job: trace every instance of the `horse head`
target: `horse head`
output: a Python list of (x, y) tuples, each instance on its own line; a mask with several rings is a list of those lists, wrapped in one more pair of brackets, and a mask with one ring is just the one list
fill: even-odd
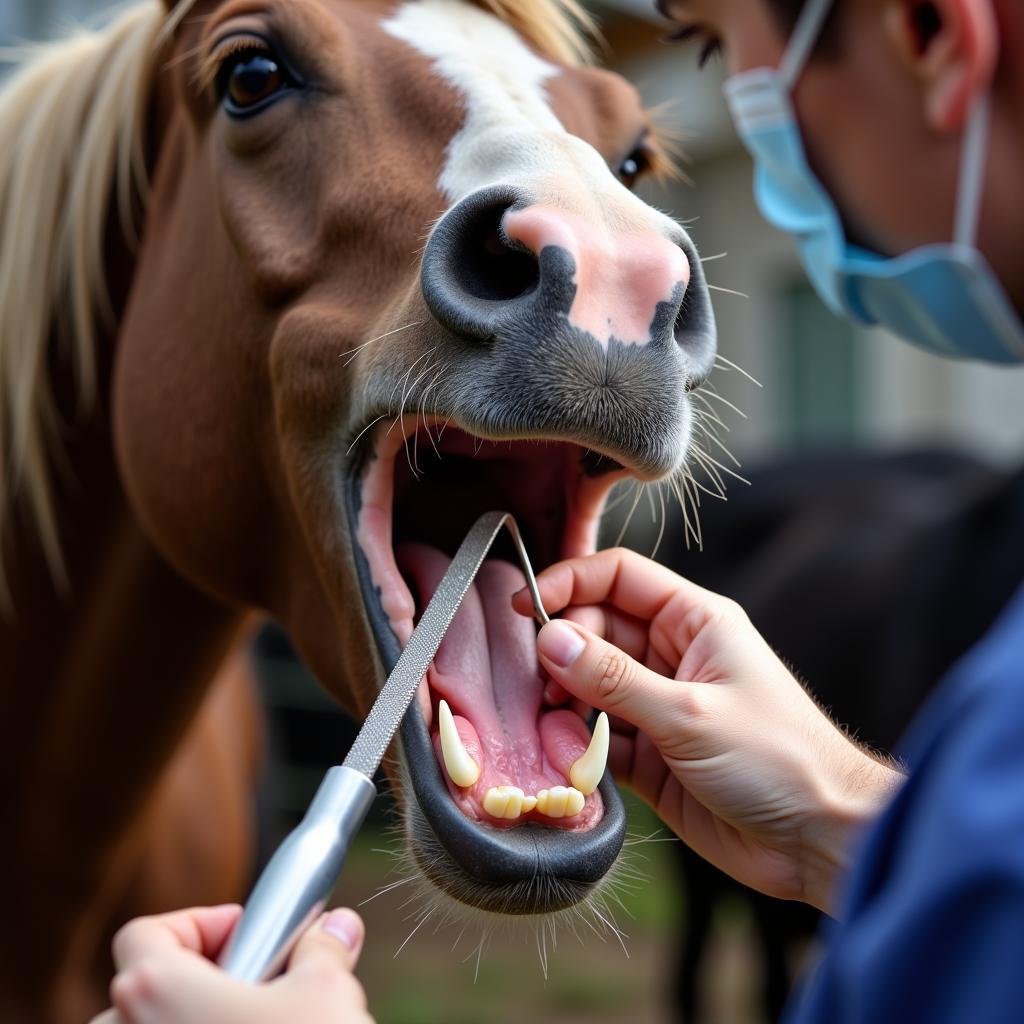
[[(593, 551), (605, 496), (621, 479), (661, 480), (683, 470), (692, 426), (691, 392), (710, 372), (716, 345), (708, 292), (693, 245), (682, 227), (636, 197), (629, 186), (657, 146), (636, 94), (622, 79), (581, 63), (567, 8), (546, 0), (368, 2), (361, 0), (200, 2), (177, 9), (173, 50), (158, 80), (151, 115), (159, 124), (145, 231), (118, 340), (112, 403), (118, 463), (133, 508), (167, 559), (194, 583), (227, 601), (266, 609), (282, 622), (321, 683), (358, 717), (364, 716), (461, 538), (480, 512), (500, 507), (515, 514), (538, 564)], [(388, 769), (401, 809), (408, 853), (427, 883), (454, 900), (485, 911), (523, 915), (567, 910), (597, 891), (622, 849), (625, 812), (610, 780), (588, 793), (550, 798), (590, 743), (587, 723), (573, 708), (546, 704), (529, 621), (512, 613), (509, 596), (524, 583), (519, 571), (500, 557), (487, 563), (420, 690)], [(445, 762), (439, 738), (440, 700), (447, 702), (472, 779)], [(490, 790), (515, 786), (523, 799), (496, 808)]]

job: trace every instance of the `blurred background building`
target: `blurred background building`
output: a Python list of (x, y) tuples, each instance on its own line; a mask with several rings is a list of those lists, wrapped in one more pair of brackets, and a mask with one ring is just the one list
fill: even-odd
[[(653, 13), (653, 0), (606, 0), (592, 5), (603, 26), (609, 64), (636, 84), (648, 105), (680, 136), (687, 182), (640, 185), (643, 196), (688, 224), (713, 286), (721, 353), (761, 383), (758, 387), (735, 369), (715, 373), (714, 385), (748, 416), (745, 420), (724, 409), (732, 452), (750, 467), (805, 453), (950, 448), (1009, 469), (1024, 461), (1024, 372), (944, 361), (839, 321), (817, 300), (801, 272), (790, 242), (762, 222), (751, 199), (751, 165), (732, 131), (720, 89), (723, 71), (717, 57), (700, 71), (696, 47), (663, 44), (666, 24)], [(633, 959), (627, 962), (617, 946), (602, 947), (593, 937), (584, 951), (570, 938), (557, 954), (550, 979), (541, 979), (532, 949), (500, 944), (483, 962), (478, 987), (472, 988), (473, 966), (460, 965), (465, 949), (454, 956), (432, 937), (412, 943), (396, 966), (379, 936), (384, 930), (404, 934), (402, 900), (386, 896), (367, 907), (372, 939), (360, 968), (381, 1024), (514, 1021), (526, 1014), (547, 1022), (601, 1021), (657, 1024), (680, 1018), (670, 1006), (685, 898), (668, 844), (635, 848), (651, 880), (632, 893), (624, 891)], [(332, 704), (290, 656), (286, 639), (271, 632), (261, 639), (266, 701), (276, 725), (276, 753), (268, 799), (271, 810), (284, 818), (301, 811), (323, 770), (348, 744)], [(701, 970), (714, 981), (694, 1011), (699, 1020), (736, 1024), (766, 1019), (754, 989), (763, 970), (744, 935), (752, 913), (734, 906), (706, 923), (713, 934)], [(103, 0), (1, 0), (0, 46), (57, 35), (111, 6)], [(386, 840), (370, 837), (346, 874), (344, 899), (362, 899), (386, 878), (377, 849)], [(634, 835), (650, 834), (659, 826), (634, 808)]]

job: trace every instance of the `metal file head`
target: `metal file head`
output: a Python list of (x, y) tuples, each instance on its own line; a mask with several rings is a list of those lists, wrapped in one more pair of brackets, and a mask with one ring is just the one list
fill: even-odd
[(510, 513), (496, 511), (483, 514), (475, 523), (461, 544), (389, 677), (382, 688), (344, 762), (344, 766), (370, 777), (374, 775), (410, 704), (483, 562), (502, 527), (506, 526), (510, 532), (530, 590), (536, 614), (542, 624), (548, 621), (538, 590), (535, 576), (515, 519)]

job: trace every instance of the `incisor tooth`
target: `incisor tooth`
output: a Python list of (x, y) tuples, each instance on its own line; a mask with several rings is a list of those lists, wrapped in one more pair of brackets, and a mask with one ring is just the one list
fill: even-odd
[[(528, 802), (534, 798), (525, 798), (523, 790), (514, 786), (499, 786), (488, 789), (483, 798), (482, 805), (485, 811), (493, 817), (513, 820), (521, 816), (524, 811), (524, 803)], [(528, 809), (532, 809), (532, 804)]]
[(549, 789), (541, 790), (536, 797), (536, 808), (540, 813), (552, 818), (571, 817), (581, 812), (585, 802), (585, 796), (576, 788), (556, 786)]
[(456, 785), (464, 788), (474, 785), (480, 776), (480, 768), (468, 753), (458, 733), (451, 710), (445, 700), (439, 702), (439, 730), (443, 760), (449, 776)]
[(602, 711), (597, 718), (590, 743), (585, 753), (571, 766), (569, 774), (572, 785), (585, 796), (589, 796), (597, 787), (606, 769), (609, 747), (609, 726), (607, 714)]

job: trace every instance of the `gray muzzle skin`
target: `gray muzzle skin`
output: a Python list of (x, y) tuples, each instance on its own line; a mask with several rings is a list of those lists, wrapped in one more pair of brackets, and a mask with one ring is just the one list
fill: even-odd
[(347, 852), (377, 793), (372, 779), (442, 641), (494, 541), (504, 526), (510, 531), (541, 623), (547, 621), (530, 561), (513, 516), (499, 511), (481, 515), (464, 539), (370, 711), (343, 765), (329, 769), (302, 821), (282, 843), (259, 878), (239, 922), (221, 954), (220, 964), (229, 974), (244, 981), (259, 982), (279, 974), (298, 939), (324, 909), (344, 863)]

